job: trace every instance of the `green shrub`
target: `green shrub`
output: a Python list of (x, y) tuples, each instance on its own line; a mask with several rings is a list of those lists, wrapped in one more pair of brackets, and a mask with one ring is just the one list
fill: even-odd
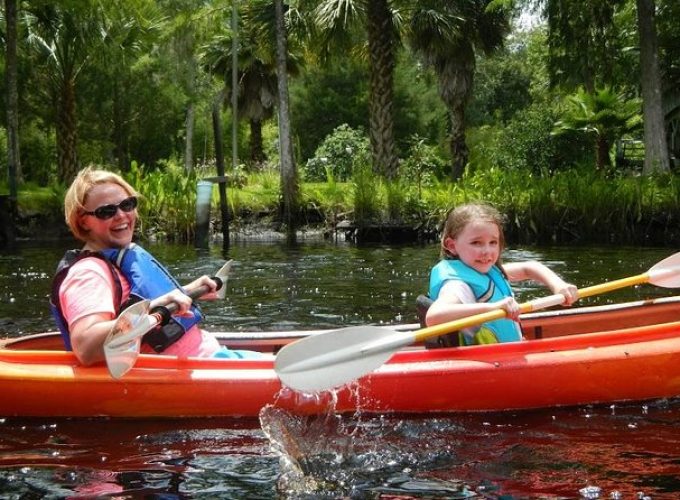
[(314, 157), (308, 160), (304, 168), (304, 178), (308, 181), (325, 181), (327, 172), (331, 172), (338, 181), (348, 181), (352, 175), (352, 168), (355, 158), (362, 156), (369, 148), (369, 141), (362, 129), (353, 129), (346, 124), (337, 127), (331, 134), (327, 136), (315, 152)]
[(420, 194), (423, 187), (433, 185), (434, 178), (445, 178), (448, 174), (449, 165), (446, 160), (440, 156), (437, 146), (427, 144), (426, 139), (415, 134), (410, 138), (409, 145), (409, 151), (407, 157), (401, 163), (399, 169), (400, 177), (412, 184), (415, 184)]
[(516, 170), (527, 171), (540, 175), (545, 175), (571, 167), (585, 160), (593, 162), (592, 141), (574, 136), (554, 136), (552, 132), (558, 117), (555, 111), (547, 105), (537, 103), (515, 114), (506, 126), (485, 126), (471, 131), (469, 143), (471, 151), (469, 168), (474, 171), (492, 167), (498, 167), (504, 170)]
[(167, 160), (160, 163), (160, 168), (154, 169), (148, 169), (133, 162), (130, 171), (124, 175), (128, 181), (143, 197), (139, 210), (139, 230), (146, 236), (155, 235), (164, 237), (170, 240), (186, 241), (192, 239), (194, 232), (197, 177), (196, 172), (186, 173), (181, 163), (171, 160)]
[(20, 134), (22, 171), (26, 181), (32, 181), (43, 187), (48, 186), (53, 179), (58, 179), (57, 170), (56, 138), (54, 130), (48, 131), (43, 130), (37, 122), (30, 122), (21, 126), (21, 136)]

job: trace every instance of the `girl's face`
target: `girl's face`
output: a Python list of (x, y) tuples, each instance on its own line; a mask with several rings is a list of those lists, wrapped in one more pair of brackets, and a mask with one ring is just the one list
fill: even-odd
[(95, 251), (102, 250), (106, 248), (121, 248), (131, 243), (133, 236), (137, 215), (136, 209), (125, 211), (117, 206), (124, 200), (131, 197), (122, 186), (114, 183), (97, 184), (89, 191), (84, 206), (85, 212), (93, 212), (98, 208), (108, 204), (116, 206), (115, 214), (111, 218), (102, 219), (93, 214), (82, 213), (79, 219), (80, 226), (87, 232), (87, 239), (86, 248)]
[(462, 262), (481, 273), (487, 273), (498, 260), (500, 255), (500, 229), (495, 223), (486, 221), (477, 221), (475, 222), (469, 222), (457, 236), (453, 238), (446, 238), (444, 243), (448, 251), (453, 255), (457, 255)]

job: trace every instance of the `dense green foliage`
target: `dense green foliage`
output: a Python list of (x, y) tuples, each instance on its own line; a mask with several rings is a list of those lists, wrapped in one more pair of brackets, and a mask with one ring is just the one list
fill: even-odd
[[(614, 143), (621, 137), (642, 140), (637, 12), (634, 0), (515, 1), (515, 6), (537, 3), (548, 21), (528, 31), (516, 29), (503, 39), (511, 18), (508, 1), (476, 0), (459, 4), (438, 1), (387, 1), (391, 39), (389, 49), (394, 58), (376, 77), (373, 57), (380, 47), (370, 46), (366, 0), (288, 2), (290, 94), (294, 147), (302, 184), (302, 221), (327, 221), (432, 223), (446, 207), (462, 199), (485, 198), (507, 210), (524, 236), (544, 239), (547, 228), (557, 227), (554, 238), (600, 238), (607, 231), (595, 225), (611, 223), (614, 233), (641, 239), (633, 225), (656, 227), (657, 221), (673, 220), (674, 175), (642, 179), (613, 162)], [(189, 1), (122, 0), (111, 4), (89, 0), (52, 3), (41, 0), (19, 1), (18, 58), (21, 170), (19, 206), (25, 211), (52, 210), (69, 177), (65, 166), (95, 164), (123, 172), (146, 197), (142, 209), (143, 233), (183, 239), (192, 238), (195, 186), (199, 178), (216, 175), (212, 114), (218, 108), (225, 159), (237, 153), (237, 165), (229, 165), (229, 206), (237, 226), (255, 216), (277, 219), (281, 201), (277, 116), (275, 109), (271, 2), (260, 0), (240, 5), (239, 93), (236, 125), (231, 103), (231, 3), (223, 0)], [(668, 148), (680, 156), (680, 96), (680, 9), (676, 0), (656, 0), (660, 65), (669, 129), (677, 130)], [(379, 76), (394, 85), (390, 102), (380, 102), (383, 112), (392, 111), (394, 149), (398, 157), (396, 176), (376, 176), (371, 82)], [(8, 191), (7, 127), (0, 125), (0, 193)], [(452, 168), (466, 147), (470, 151), (461, 179), (451, 181)], [(347, 24), (320, 19), (321, 13), (347, 13)], [(232, 124), (237, 131), (236, 151), (232, 151)], [(452, 55), (458, 51), (465, 56), (465, 65)], [(6, 60), (0, 59), (0, 72), (4, 77)], [(475, 43), (459, 41), (464, 33)]]
[[(331, 231), (336, 222), (350, 218), (360, 224), (371, 224), (380, 221), (428, 228), (436, 231), (447, 210), (453, 205), (471, 201), (491, 202), (507, 215), (507, 236), (515, 243), (611, 243), (661, 245), (680, 245), (680, 181), (675, 175), (665, 176), (620, 175), (608, 179), (587, 166), (548, 173), (533, 173), (525, 168), (502, 169), (494, 167), (469, 173), (456, 185), (429, 175), (432, 165), (424, 162), (420, 170), (427, 180), (420, 184), (400, 180), (389, 183), (373, 174), (365, 155), (347, 182), (339, 182), (330, 174), (325, 182), (302, 183), (303, 206), (311, 226)], [(165, 238), (183, 240), (193, 237), (197, 178), (215, 174), (209, 169), (187, 177), (178, 164), (168, 164), (163, 173), (156, 170), (144, 172), (136, 165), (126, 177), (142, 195), (140, 207), (140, 237), (145, 238)], [(270, 225), (278, 219), (279, 190), (278, 171), (268, 169), (254, 173), (237, 175), (227, 191), (231, 231), (243, 231), (253, 225)], [(20, 197), (25, 230), (35, 230), (35, 215), (39, 213), (54, 226), (62, 224), (62, 205), (64, 190), (26, 185)], [(212, 198), (212, 216), (215, 229), (220, 227), (218, 190), (214, 188)]]
[[(398, 224), (423, 225), (436, 230), (446, 211), (453, 205), (470, 201), (484, 201), (493, 204), (506, 214), (508, 235), (513, 241), (529, 243), (571, 243), (680, 244), (680, 181), (674, 176), (650, 176), (628, 175), (606, 178), (586, 166), (545, 175), (522, 169), (503, 170), (495, 167), (469, 174), (457, 185), (435, 180), (419, 187), (414, 183), (399, 181), (393, 184), (384, 181), (373, 174), (364, 156), (363, 167), (355, 167), (353, 178), (340, 183), (331, 176), (324, 182), (302, 184), (305, 208), (323, 214), (320, 228), (349, 215), (361, 225), (383, 220)], [(142, 180), (137, 173), (129, 178), (142, 193), (141, 217), (145, 222), (141, 229), (145, 236), (165, 236), (180, 239), (193, 231), (195, 187), (176, 167), (170, 167), (171, 175), (150, 174)], [(228, 189), (229, 206), (233, 217), (232, 225), (237, 231), (257, 221), (268, 223), (277, 218), (278, 182), (276, 172), (266, 171), (246, 176), (242, 186)], [(218, 225), (218, 193), (216, 188), (213, 193), (213, 217)]]

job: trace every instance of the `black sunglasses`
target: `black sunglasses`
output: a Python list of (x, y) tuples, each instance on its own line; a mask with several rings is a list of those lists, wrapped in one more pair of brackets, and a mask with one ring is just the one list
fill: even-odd
[(98, 207), (93, 211), (84, 211), (84, 214), (89, 215), (93, 215), (101, 220), (106, 220), (114, 217), (119, 209), (126, 213), (130, 212), (136, 208), (138, 203), (137, 197), (132, 196), (123, 200), (118, 204), (109, 204)]

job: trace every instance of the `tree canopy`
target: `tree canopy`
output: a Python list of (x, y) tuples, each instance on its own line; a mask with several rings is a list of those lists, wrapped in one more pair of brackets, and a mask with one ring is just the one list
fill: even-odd
[[(372, 170), (389, 179), (400, 178), (412, 144), (426, 142), (450, 168), (437, 174), (459, 180), (467, 169), (495, 166), (550, 172), (583, 161), (582, 137), (551, 137), (552, 129), (595, 130), (577, 122), (575, 109), (564, 102), (596, 103), (605, 88), (624, 99), (620, 111), (644, 99), (635, 116), (644, 117), (644, 128), (608, 127), (605, 143), (588, 150), (593, 167), (604, 164), (607, 151), (622, 134), (644, 141), (651, 161), (645, 172), (669, 170), (663, 155), (680, 156), (680, 8), (676, 0), (466, 0), (455, 3), (437, 0), (290, 0), (282, 4), (287, 35), (287, 79), (289, 83), (292, 150), (302, 170), (329, 134), (344, 124), (365, 134), (370, 144)], [(3, 105), (2, 187), (27, 181), (45, 185), (67, 182), (81, 166), (94, 162), (127, 171), (133, 164), (160, 170), (173, 161), (188, 170), (215, 163), (212, 114), (216, 97), (229, 95), (231, 80), (232, 3), (224, 0), (123, 0), (113, 3), (90, 0), (51, 2), (39, 0), (7, 1), (3, 7), (2, 38)], [(240, 162), (253, 169), (267, 162), (278, 165), (278, 105), (274, 1), (239, 2), (238, 113), (230, 113), (227, 98), (216, 116), (229, 131), (233, 115), (248, 122), (238, 128)], [(528, 32), (514, 23), (520, 10), (532, 9), (541, 20)], [(649, 70), (646, 53), (658, 56), (657, 70)], [(562, 140), (575, 145), (567, 153), (553, 146)], [(543, 144), (544, 150), (528, 154), (529, 144)]]

